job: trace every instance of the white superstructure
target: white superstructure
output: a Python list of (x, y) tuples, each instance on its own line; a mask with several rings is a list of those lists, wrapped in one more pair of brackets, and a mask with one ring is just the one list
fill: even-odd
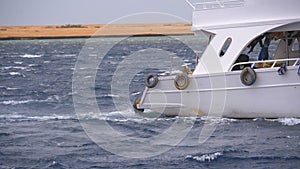
[[(193, 8), (193, 23), (192, 30), (197, 34), (205, 34), (210, 37), (210, 41), (206, 49), (198, 62), (194, 71), (184, 73), (175, 77), (174, 76), (158, 77), (154, 82), (151, 76), (147, 80), (148, 86), (145, 90), (142, 97), (136, 103), (136, 107), (140, 109), (151, 109), (167, 115), (173, 115), (190, 116), (197, 115), (201, 116), (206, 115), (211, 115), (238, 118), (246, 118), (267, 117), (271, 118), (284, 117), (300, 117), (299, 101), (300, 97), (300, 49), (299, 45), (300, 39), (300, 1), (295, 0), (203, 0), (192, 0), (188, 2)], [(272, 41), (277, 41), (277, 48), (273, 56), (269, 55), (269, 46)], [(251, 52), (251, 48), (260, 45), (261, 51), (256, 55)], [(249, 58), (250, 54), (257, 59)]]

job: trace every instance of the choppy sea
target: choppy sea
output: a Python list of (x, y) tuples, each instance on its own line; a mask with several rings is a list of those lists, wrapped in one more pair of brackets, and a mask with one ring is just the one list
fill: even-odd
[[(162, 75), (176, 72), (183, 63), (194, 65), (195, 54), (200, 53), (204, 50), (205, 42), (192, 36), (164, 37), (101, 38), (81, 39), (25, 40), (0, 41), (0, 168), (121, 168), (263, 168), (300, 168), (300, 119), (291, 118), (273, 119), (253, 119), (241, 120), (221, 118), (205, 118), (163, 117), (164, 116), (146, 117), (134, 113), (131, 107), (132, 100), (139, 95), (144, 88), (144, 76), (150, 72), (156, 72)], [(174, 135), (165, 134), (177, 123), (187, 125), (189, 129), (176, 144), (171, 144), (167, 141), (156, 142), (150, 139), (163, 135), (162, 139), (169, 140), (176, 139)], [(199, 142), (199, 136), (204, 126), (215, 126), (215, 131), (203, 142)], [(109, 131), (115, 131), (128, 139), (120, 142), (110, 135)], [(146, 148), (143, 150), (135, 138), (141, 138)], [(96, 104), (99, 112), (90, 110)], [(106, 136), (96, 138), (98, 132)], [(92, 125), (87, 128), (86, 123)], [(102, 128), (103, 123), (106, 127)]]

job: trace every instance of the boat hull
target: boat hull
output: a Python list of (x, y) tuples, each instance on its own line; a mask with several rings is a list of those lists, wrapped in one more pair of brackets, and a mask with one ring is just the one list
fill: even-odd
[(300, 77), (297, 73), (297, 67), (293, 67), (288, 67), (287, 72), (283, 75), (279, 75), (277, 71), (279, 68), (263, 69), (256, 69), (257, 80), (253, 85), (249, 86), (243, 85), (240, 79), (241, 71), (235, 71), (222, 74), (200, 75), (190, 76), (191, 79), (190, 84), (185, 90), (179, 90), (174, 87), (174, 77), (160, 77), (159, 82), (155, 88), (146, 88), (140, 101), (139, 108), (148, 109), (170, 116), (213, 116), (235, 118), (270, 118), (293, 117), (300, 117), (300, 111), (299, 107), (300, 99)]

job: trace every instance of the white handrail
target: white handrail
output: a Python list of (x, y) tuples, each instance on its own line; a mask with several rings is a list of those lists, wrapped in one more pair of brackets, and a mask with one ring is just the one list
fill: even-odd
[(212, 5), (218, 5), (228, 3), (237, 3), (239, 4), (244, 2), (244, 0), (216, 0), (214, 1), (197, 2), (192, 4), (199, 5), (209, 5), (207, 4)]
[(195, 7), (189, 0), (185, 0), (187, 4), (188, 3), (193, 9), (194, 11), (195, 9)]
[(239, 7), (243, 5), (245, 0), (195, 0), (199, 2), (192, 2), (192, 0), (184, 0), (195, 10), (202, 10), (215, 9), (224, 8), (235, 7)]
[(232, 71), (232, 69), (236, 66), (243, 65), (247, 65), (251, 64), (251, 68), (253, 68), (256, 64), (261, 63), (272, 63), (272, 66), (267, 68), (274, 68), (276, 64), (276, 63), (280, 62), (284, 62), (295, 61), (293, 65), (291, 66), (297, 66), (295, 65), (300, 64), (300, 58), (292, 58), (290, 59), (283, 59), (273, 60), (257, 61), (243, 62), (237, 63), (231, 66), (230, 71)]

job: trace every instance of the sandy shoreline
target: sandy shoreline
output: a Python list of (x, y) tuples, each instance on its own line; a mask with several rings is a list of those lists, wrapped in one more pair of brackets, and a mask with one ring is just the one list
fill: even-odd
[(81, 38), (95, 36), (105, 37), (106, 36), (130, 36), (134, 35), (143, 36), (168, 35), (175, 35), (192, 34), (191, 29), (191, 23), (165, 23), (163, 24), (124, 24), (102, 25), (72, 25), (50, 26), (0, 26), (0, 39), (4, 40), (7, 39), (40, 39), (63, 38)]

